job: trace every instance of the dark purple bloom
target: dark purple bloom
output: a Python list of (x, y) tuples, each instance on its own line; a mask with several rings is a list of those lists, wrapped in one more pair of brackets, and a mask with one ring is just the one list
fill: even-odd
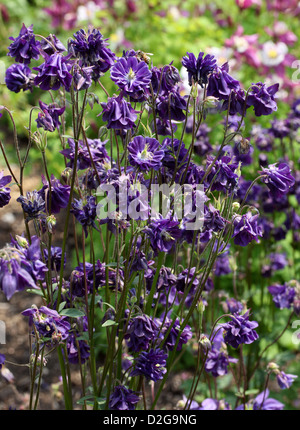
[(93, 71), (93, 67), (92, 66), (88, 67), (81, 67), (77, 64), (75, 64), (73, 68), (73, 80), (74, 88), (76, 91), (85, 90), (89, 88), (92, 84)]
[(132, 391), (134, 390), (129, 389), (122, 385), (119, 385), (115, 387), (113, 392), (110, 396), (109, 402), (109, 406), (108, 404), (110, 410), (135, 410), (136, 405), (139, 401), (139, 397), (136, 392)]
[(290, 134), (290, 130), (288, 122), (286, 119), (276, 119), (271, 122), (271, 126), (269, 129), (269, 133), (271, 134), (276, 138), (282, 139)]
[(155, 348), (157, 349), (152, 349), (148, 352), (143, 350), (136, 359), (134, 363), (134, 368), (130, 375), (133, 376), (140, 376), (138, 375), (144, 376), (147, 380), (151, 380), (155, 382), (163, 378), (163, 376), (167, 371), (165, 367), (168, 356), (164, 351), (159, 348)]
[(82, 200), (76, 200), (76, 198), (72, 204), (71, 214), (73, 213), (78, 222), (83, 226), (85, 232), (86, 238), (88, 234), (88, 226), (96, 227), (95, 221), (97, 214), (96, 210), (97, 204), (96, 198), (93, 196), (88, 196), (85, 202)]
[(115, 54), (108, 48), (108, 39), (104, 39), (100, 31), (96, 29), (89, 29), (87, 33), (82, 29), (73, 34), (74, 39), (69, 40), (68, 49), (69, 53), (74, 57), (80, 59), (80, 65), (83, 67), (93, 66), (93, 78), (95, 81), (113, 65), (116, 58)]
[(187, 51), (187, 56), (183, 57), (182, 61), (182, 65), (187, 69), (188, 73), (189, 84), (191, 87), (193, 83), (198, 83), (202, 88), (203, 85), (208, 83), (208, 77), (215, 67), (217, 62), (216, 58), (212, 55), (207, 54), (205, 57), (203, 52), (200, 52), (196, 60), (194, 53), (188, 53)]
[(280, 164), (274, 163), (276, 164), (269, 165), (268, 168), (263, 168), (261, 173), (266, 176), (262, 178), (263, 182), (267, 185), (272, 195), (276, 198), (280, 198), (283, 194), (287, 194), (292, 186), (295, 184), (295, 180), (291, 173), (291, 170), (288, 164), (284, 163), (278, 163)]
[(58, 90), (62, 86), (67, 90), (65, 91), (70, 91), (71, 84), (72, 80), (72, 76), (70, 72), (71, 67), (68, 63), (66, 57), (64, 57), (59, 53), (54, 53), (46, 58), (45, 62), (39, 66), (34, 68), (33, 69), (38, 71), (38, 75), (35, 77), (34, 82), (35, 85), (46, 91), (51, 89), (54, 90)]
[(154, 252), (169, 252), (173, 248), (176, 243), (176, 241), (180, 239), (182, 235), (182, 232), (180, 228), (180, 222), (174, 219), (170, 218), (165, 219), (163, 218), (159, 218), (152, 221), (144, 231), (149, 235), (150, 239), (151, 246)]
[(131, 129), (135, 127), (135, 122), (137, 118), (137, 112), (132, 107), (130, 103), (125, 100), (121, 94), (117, 97), (109, 97), (107, 103), (101, 103), (103, 110), (98, 116), (102, 115), (103, 122), (107, 122), (106, 127), (109, 129), (117, 129), (126, 130)]
[(281, 253), (271, 253), (269, 256), (270, 259), (271, 269), (275, 271), (280, 270), (281, 270), (288, 265), (288, 261), (286, 255)]
[[(164, 322), (162, 333), (163, 336), (169, 329), (171, 325), (172, 327), (163, 346), (165, 349), (166, 347), (168, 351), (172, 351), (175, 347), (177, 341), (176, 351), (181, 351), (183, 344), (187, 344), (187, 343), (192, 336), (192, 331), (190, 326), (186, 325), (183, 330), (180, 330), (180, 322), (177, 317), (173, 324), (171, 319), (167, 318)], [(179, 336), (179, 341), (178, 339)]]
[(205, 364), (205, 368), (206, 372), (210, 373), (215, 377), (222, 376), (228, 373), (228, 367), (230, 363), (231, 362), (235, 364), (238, 360), (228, 356), (226, 349), (220, 350), (216, 348), (212, 348), (208, 353), (207, 358)]
[[(232, 161), (230, 156), (224, 155), (223, 157), (215, 162), (207, 178), (207, 182), (213, 187), (210, 189), (221, 191), (232, 190), (236, 187), (238, 180), (238, 176), (235, 172), (238, 166), (238, 163)], [(207, 156), (207, 169), (214, 161), (214, 156)]]
[(229, 98), (224, 100), (223, 104), (222, 105), (222, 110), (228, 110), (230, 115), (234, 116), (238, 114), (242, 116), (244, 116), (247, 108), (246, 102), (245, 91), (241, 88), (239, 89), (234, 89), (232, 90)]
[(177, 86), (167, 93), (164, 93), (158, 96), (156, 100), (156, 108), (157, 114), (161, 120), (167, 121), (171, 120), (180, 122), (185, 120), (185, 113), (182, 111), (185, 111), (187, 106), (185, 98), (181, 96), (179, 87)]
[[(61, 184), (59, 180), (55, 178), (52, 173), (50, 180), (51, 180), (50, 184), (51, 190), (51, 213), (59, 213), (61, 209), (66, 208), (68, 204), (70, 193), (70, 186)], [(49, 184), (46, 178), (42, 177), (44, 185), (43, 189), (44, 195), (44, 200), (47, 201), (47, 208), (49, 211), (50, 205), (50, 199)]]
[(136, 136), (128, 145), (128, 158), (131, 165), (137, 167), (143, 171), (147, 171), (152, 169), (157, 170), (161, 167), (164, 154), (164, 150), (160, 148), (160, 143), (154, 138), (140, 136)]
[(141, 315), (130, 319), (124, 336), (127, 342), (128, 347), (130, 351), (137, 352), (147, 349), (151, 342), (156, 336), (158, 332), (158, 327), (156, 323), (151, 318), (146, 315)]
[(39, 104), (42, 111), (38, 113), (38, 117), (36, 121), (37, 123), (37, 127), (40, 127), (47, 131), (53, 132), (55, 129), (59, 129), (61, 122), (59, 121), (59, 117), (64, 113), (65, 109), (65, 107), (61, 107), (61, 108), (57, 106), (53, 103), (48, 105), (44, 103), (41, 101), (39, 101)]
[(0, 172), (0, 208), (6, 206), (9, 202), (11, 198), (11, 194), (10, 193), (11, 191), (9, 187), (6, 187), (6, 184), (7, 185), (11, 182), (12, 178), (10, 175), (4, 176), (4, 171)]
[(151, 82), (154, 94), (168, 93), (181, 82), (181, 78), (178, 69), (170, 63), (170, 64), (164, 66), (160, 68), (154, 67), (153, 66), (151, 70), (152, 74)]
[(231, 317), (231, 321), (227, 323), (221, 325), (224, 330), (224, 339), (225, 343), (230, 345), (235, 348), (242, 344), (250, 344), (257, 340), (258, 336), (257, 332), (254, 330), (259, 324), (255, 321), (249, 321), (249, 310), (244, 315), (240, 315), (236, 314)]
[(71, 333), (68, 337), (66, 341), (67, 353), (69, 362), (75, 364), (79, 364), (77, 363), (83, 364), (87, 361), (90, 355), (90, 348), (86, 340), (82, 339), (78, 339), (76, 338), (80, 336), (80, 333)]
[(284, 373), (286, 372), (280, 371), (279, 371), (276, 376), (277, 382), (278, 384), (281, 389), (286, 389), (290, 388), (293, 382), (298, 376), (297, 375), (289, 374)]
[(293, 102), (292, 108), (293, 112), (296, 117), (300, 118), (300, 98), (297, 99), (297, 100)]
[(35, 75), (31, 73), (31, 69), (25, 64), (16, 63), (7, 68), (5, 78), (5, 82), (8, 89), (16, 93), (20, 92), (21, 90), (25, 91), (28, 90), (32, 91), (33, 83)]
[(16, 62), (20, 63), (29, 64), (32, 59), (37, 60), (40, 54), (39, 50), (39, 46), (40, 46), (39, 42), (35, 40), (35, 36), (33, 32), (33, 25), (29, 26), (28, 28), (23, 24), (20, 32), (17, 38), (10, 37), (9, 39), (13, 41), (8, 48), (8, 55), (15, 58)]
[(35, 191), (26, 193), (26, 196), (21, 196), (16, 200), (21, 203), (23, 211), (25, 212), (27, 221), (38, 218), (42, 218), (45, 217), (45, 201), (41, 192), (35, 190)]
[(289, 308), (292, 306), (296, 293), (293, 287), (290, 286), (286, 284), (281, 285), (277, 284), (268, 287), (268, 290), (273, 297), (273, 303), (274, 301), (276, 307), (280, 309)]
[(277, 104), (274, 97), (277, 92), (279, 88), (279, 84), (275, 84), (268, 87), (264, 84), (260, 82), (252, 85), (247, 97), (247, 107), (254, 106), (254, 112), (256, 116), (266, 115), (270, 115), (272, 113), (277, 110)]
[(43, 343), (49, 345), (55, 345), (67, 339), (71, 328), (70, 323), (68, 322), (66, 317), (62, 316), (55, 310), (49, 308), (43, 305), (40, 309), (34, 307), (24, 310), (22, 314), (29, 317), (29, 323), (30, 325), (34, 324), (37, 332)]
[(3, 292), (8, 300), (17, 292), (22, 290), (26, 288), (36, 288), (36, 284), (34, 280), (30, 274), (22, 266), (22, 259), (16, 259), (18, 256), (17, 252), (12, 258), (8, 260), (1, 257), (0, 260), (0, 287)]
[[(87, 169), (93, 166), (92, 160), (96, 166), (109, 160), (109, 157), (105, 145), (108, 141), (102, 141), (99, 139), (90, 139), (88, 137), (86, 141), (80, 140), (78, 141), (77, 164), (77, 169), (82, 170)], [(74, 139), (70, 138), (69, 137), (68, 142), (69, 148), (60, 151), (66, 158), (70, 160), (66, 166), (73, 168), (74, 166), (75, 153), (76, 147)]]
[(258, 237), (262, 237), (262, 230), (258, 224), (258, 214), (252, 216), (251, 212), (247, 212), (241, 216), (237, 216), (234, 220), (234, 231), (232, 236), (234, 239), (234, 244), (241, 246), (246, 246), (253, 240), (258, 241)]
[(151, 72), (148, 67), (144, 61), (140, 61), (135, 57), (120, 57), (117, 61), (111, 68), (111, 78), (126, 95), (130, 96), (133, 100), (140, 101), (144, 100), (145, 96), (149, 90), (151, 79)]
[(63, 44), (54, 34), (50, 34), (49, 36), (44, 39), (43, 38), (40, 42), (40, 47), (47, 55), (51, 55), (57, 52), (61, 53), (67, 51), (67, 50)]
[(207, 95), (210, 96), (215, 97), (220, 100), (228, 100), (229, 97), (232, 90), (238, 91), (240, 88), (240, 83), (228, 74), (229, 68), (228, 63), (224, 63), (221, 67), (215, 67), (210, 76), (209, 77), (207, 89)]
[[(59, 247), (53, 247), (52, 245), (51, 249), (51, 253), (50, 257), (51, 263), (50, 268), (51, 266), (51, 270), (55, 270), (57, 272), (60, 270), (62, 257), (62, 249)], [(44, 250), (45, 262), (48, 268), (48, 250), (46, 247)], [(65, 256), (66, 258), (66, 253)]]

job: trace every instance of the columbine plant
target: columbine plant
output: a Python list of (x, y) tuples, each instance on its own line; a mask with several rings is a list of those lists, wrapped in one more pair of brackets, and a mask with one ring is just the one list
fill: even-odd
[[(147, 409), (159, 407), (160, 396), (180, 354), (197, 349), (197, 356), (190, 391), (180, 407), (185, 409), (230, 408), (227, 402), (208, 399), (199, 404), (193, 400), (202, 376), (217, 378), (228, 373), (229, 366), (240, 366), (243, 380), (238, 386), (237, 408), (276, 409), (284, 406), (269, 399), (267, 389), (253, 400), (247, 398), (247, 390), (251, 387), (252, 375), (246, 373), (243, 352), (260, 339), (260, 328), (254, 312), (236, 297), (227, 299), (225, 313), (214, 314), (210, 309), (214, 273), (225, 272), (230, 246), (246, 247), (261, 240), (263, 234), (258, 206), (248, 204), (247, 198), (259, 182), (275, 197), (286, 195), (295, 182), (288, 164), (263, 166), (256, 179), (243, 188), (242, 165), (252, 147), (243, 132), (248, 112), (252, 110), (256, 116), (269, 115), (277, 110), (276, 97), (278, 85), (267, 86), (261, 81), (246, 89), (232, 76), (227, 63), (219, 67), (213, 55), (187, 53), (181, 62), (188, 74), (190, 93), (183, 96), (179, 71), (172, 63), (161, 67), (152, 66), (148, 55), (131, 49), (119, 57), (110, 50), (108, 42), (97, 29), (80, 30), (70, 37), (66, 48), (53, 34), (47, 37), (34, 34), (32, 27), (23, 26), (18, 37), (13, 38), (7, 54), (16, 60), (6, 71), (6, 85), (11, 92), (44, 90), (43, 99), (29, 112), (28, 145), (24, 155), (19, 147), (17, 133), (11, 111), (2, 105), (2, 114), (7, 114), (12, 121), (20, 174), (12, 168), (2, 141), (1, 148), (10, 176), (0, 173), (0, 206), (10, 203), (10, 186), (18, 187), (20, 194), (17, 200), (24, 215), (24, 236), (13, 238), (0, 252), (0, 287), (7, 299), (23, 290), (41, 295), (41, 305), (24, 310), (23, 315), (28, 317), (31, 336), (30, 366), (31, 384), (29, 408), (37, 408), (44, 368), (50, 353), (58, 355), (61, 371), (66, 409), (75, 408), (71, 384), (72, 366), (79, 367), (82, 380), (82, 397), (79, 403), (83, 408), (106, 409)], [(25, 190), (24, 173), (32, 144), (40, 150), (43, 169), (40, 190)], [(47, 137), (51, 134), (61, 140), (61, 150), (56, 155), (65, 166), (60, 177), (49, 173)], [(204, 121), (211, 115), (219, 116), (224, 132), (215, 154), (206, 138), (208, 128)], [(92, 111), (97, 111), (99, 134), (95, 137), (88, 126)], [(71, 225), (76, 244), (73, 255), (66, 253)], [(115, 93), (109, 94), (103, 83), (105, 74), (110, 76)], [(277, 303), (281, 303), (282, 289), (273, 286), (270, 291)], [(291, 380), (282, 372), (277, 372), (281, 385), (290, 386)], [(59, 228), (64, 233), (60, 244), (56, 234)], [(106, 343), (103, 355), (98, 352), (104, 338)], [(56, 219), (61, 212), (63, 216), (59, 226)], [(154, 211), (152, 206), (155, 198), (159, 200)], [(32, 68), (32, 60), (41, 62)]]

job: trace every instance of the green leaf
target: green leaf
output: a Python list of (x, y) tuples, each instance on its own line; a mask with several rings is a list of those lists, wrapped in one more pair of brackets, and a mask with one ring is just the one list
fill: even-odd
[(107, 327), (115, 325), (119, 325), (114, 321), (109, 319), (110, 320), (105, 321), (102, 325), (102, 327)]
[(44, 296), (43, 292), (41, 290), (37, 289), (27, 289), (26, 291), (30, 293), (35, 294), (40, 296)]
[(84, 312), (77, 309), (71, 308), (67, 308), (69, 309), (62, 309), (64, 310), (60, 311), (60, 315), (65, 316), (71, 317), (74, 318), (78, 318), (84, 316), (85, 314)]

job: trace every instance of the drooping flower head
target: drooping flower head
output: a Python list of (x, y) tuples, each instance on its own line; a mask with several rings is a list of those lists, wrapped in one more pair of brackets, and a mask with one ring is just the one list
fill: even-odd
[(46, 57), (45, 62), (39, 66), (32, 69), (39, 71), (37, 75), (34, 80), (34, 84), (39, 87), (43, 90), (57, 90), (61, 87), (65, 87), (66, 91), (70, 91), (71, 84), (72, 80), (72, 76), (70, 72), (71, 67), (66, 58), (59, 53), (55, 53)]
[(60, 315), (57, 311), (52, 309), (45, 306), (38, 308), (34, 307), (30, 308), (23, 311), (22, 314), (29, 317), (29, 325), (34, 324), (36, 331), (44, 344), (49, 345), (55, 345), (67, 339), (71, 327), (66, 317)]
[[(70, 185), (63, 185), (52, 173), (50, 180), (50, 185), (44, 176), (42, 176), (42, 180), (44, 185), (41, 193), (43, 196), (45, 202), (47, 202), (47, 211), (51, 206), (51, 213), (59, 213), (61, 209), (66, 208), (68, 204), (70, 192)], [(52, 199), (50, 201), (50, 194)], [(51, 188), (51, 194), (50, 192), (50, 186)]]
[(139, 352), (147, 349), (151, 342), (156, 336), (158, 332), (158, 327), (155, 321), (146, 315), (141, 315), (133, 318), (129, 321), (128, 326), (125, 333), (125, 337), (129, 350), (135, 352)]
[(25, 91), (27, 90), (32, 91), (34, 79), (35, 75), (31, 73), (31, 69), (27, 65), (19, 63), (16, 63), (7, 68), (5, 76), (5, 83), (8, 89), (13, 92), (18, 93), (22, 90)]
[(288, 164), (284, 163), (278, 163), (280, 164), (275, 163), (263, 169), (261, 173), (266, 176), (262, 178), (263, 182), (267, 185), (271, 193), (275, 198), (279, 198), (288, 193), (291, 187), (295, 184), (295, 180), (291, 173), (291, 170)]
[(157, 170), (162, 166), (162, 160), (164, 156), (164, 152), (161, 148), (159, 142), (154, 138), (140, 136), (136, 136), (128, 145), (128, 155), (130, 164), (137, 167), (143, 171), (148, 171), (152, 169)]
[(140, 101), (144, 100), (145, 96), (149, 90), (151, 79), (151, 72), (148, 67), (148, 66), (144, 61), (140, 61), (135, 57), (120, 57), (117, 61), (111, 68), (111, 78), (116, 84), (126, 95), (130, 96), (133, 100)]
[(17, 201), (21, 204), (23, 210), (26, 216), (26, 220), (29, 221), (33, 219), (42, 218), (46, 217), (45, 212), (45, 201), (43, 196), (41, 192), (39, 191), (34, 190), (33, 192), (27, 192), (25, 196), (22, 196), (18, 197)]
[(151, 246), (155, 253), (160, 252), (168, 252), (172, 250), (176, 243), (176, 241), (180, 239), (182, 235), (182, 232), (180, 228), (180, 222), (175, 219), (171, 218), (163, 218), (162, 217), (153, 220), (145, 229), (145, 232), (149, 235)]
[(256, 116), (269, 115), (277, 110), (277, 104), (274, 97), (277, 92), (279, 88), (279, 84), (275, 84), (268, 87), (261, 82), (256, 83), (252, 85), (247, 97), (247, 107), (253, 106), (254, 112)]
[(280, 309), (289, 308), (292, 306), (296, 293), (295, 289), (291, 286), (285, 283), (283, 285), (277, 284), (272, 285), (268, 287), (268, 290), (272, 296), (275, 306)]
[(29, 64), (32, 59), (37, 60), (40, 54), (39, 49), (40, 42), (36, 41), (35, 36), (33, 32), (33, 25), (27, 27), (23, 24), (20, 32), (17, 38), (10, 37), (9, 39), (13, 41), (8, 48), (9, 52), (8, 53), (9, 56), (14, 57), (16, 62), (20, 63)]
[(258, 237), (262, 237), (262, 230), (258, 224), (258, 214), (252, 215), (251, 211), (246, 213), (240, 216), (237, 216), (234, 220), (234, 231), (232, 236), (236, 245), (242, 246), (246, 246), (253, 240), (258, 241)]
[(239, 91), (240, 87), (240, 83), (235, 79), (229, 75), (229, 66), (227, 62), (220, 67), (215, 67), (210, 76), (209, 77), (207, 89), (207, 96), (215, 97), (219, 100), (228, 100), (231, 92), (233, 90)]
[(65, 109), (65, 107), (59, 107), (55, 104), (54, 103), (47, 105), (48, 104), (41, 102), (43, 101), (39, 101), (39, 104), (42, 111), (38, 113), (38, 118), (36, 119), (37, 125), (37, 127), (40, 127), (47, 131), (53, 132), (56, 128), (57, 130), (61, 124), (59, 117), (64, 113)]
[(110, 410), (135, 410), (136, 405), (139, 401), (139, 397), (136, 392), (128, 388), (123, 385), (119, 385), (114, 388), (109, 400), (109, 405), (108, 405)]
[(250, 344), (258, 339), (258, 333), (254, 330), (259, 324), (255, 321), (249, 321), (249, 310), (243, 315), (234, 314), (231, 318), (231, 321), (227, 323), (221, 324), (221, 325), (224, 330), (224, 339), (225, 343), (230, 345), (235, 348), (242, 344)]
[(126, 130), (131, 129), (135, 127), (135, 122), (137, 118), (137, 112), (133, 109), (132, 105), (123, 98), (122, 93), (117, 97), (110, 97), (106, 103), (101, 103), (103, 110), (98, 116), (102, 115), (103, 122), (107, 122), (106, 127), (109, 129), (113, 129)]

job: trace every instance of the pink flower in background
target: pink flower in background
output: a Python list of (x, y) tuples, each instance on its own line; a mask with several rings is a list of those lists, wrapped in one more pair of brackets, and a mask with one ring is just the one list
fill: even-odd
[(262, 4), (261, 0), (236, 0), (236, 3), (240, 9), (247, 9), (253, 6), (257, 6), (257, 7), (259, 10)]
[(259, 46), (258, 43), (258, 34), (248, 35), (244, 35), (244, 28), (240, 25), (235, 32), (230, 38), (225, 41), (225, 46), (233, 49), (235, 57), (237, 61), (241, 61), (245, 60), (251, 66), (256, 68), (261, 66), (261, 62), (258, 53)]
[(276, 21), (271, 29), (270, 27), (265, 28), (265, 30), (270, 37), (275, 41), (281, 42), (286, 44), (287, 45), (293, 45), (297, 42), (298, 38), (292, 31), (290, 31), (286, 23), (282, 21)]

